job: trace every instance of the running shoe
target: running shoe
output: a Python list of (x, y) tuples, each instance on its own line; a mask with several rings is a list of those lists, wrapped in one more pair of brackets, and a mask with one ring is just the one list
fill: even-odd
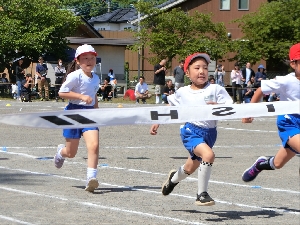
[(195, 205), (200, 206), (210, 206), (215, 205), (215, 201), (211, 198), (207, 192), (202, 192), (199, 196), (197, 193), (197, 198), (195, 202)]
[(163, 184), (162, 189), (162, 194), (166, 196), (167, 195), (168, 195), (172, 192), (174, 188), (178, 183), (172, 183), (171, 180), (174, 175), (177, 171), (175, 170), (171, 170), (169, 173), (167, 181)]
[(57, 151), (57, 152), (55, 156), (54, 155), (54, 159), (55, 167), (59, 169), (60, 168), (62, 167), (65, 159), (63, 158), (59, 158), (58, 155), (59, 151), (66, 146), (64, 144), (60, 144), (59, 146), (58, 144)]
[(260, 156), (255, 162), (252, 166), (245, 170), (242, 176), (242, 180), (245, 182), (249, 182), (254, 180), (261, 171), (256, 168), (256, 165), (261, 162), (268, 160), (265, 156)]
[(89, 178), (86, 186), (85, 191), (92, 192), (94, 192), (95, 189), (98, 188), (99, 184), (98, 180), (95, 178), (90, 178), (90, 180)]

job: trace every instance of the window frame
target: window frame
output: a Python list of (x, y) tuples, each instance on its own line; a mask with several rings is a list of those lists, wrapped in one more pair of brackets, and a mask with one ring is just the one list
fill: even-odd
[[(237, 3), (238, 4), (237, 7), (238, 11), (249, 11), (249, 5), (250, 1), (248, 0), (238, 0)], [(240, 1), (247, 1), (247, 8), (245, 9), (241, 9), (240, 6)]]
[(229, 8), (227, 9), (225, 9), (221, 7), (222, 5), (222, 1), (223, 1), (225, 0), (220, 0), (219, 3), (219, 10), (222, 11), (230, 11), (231, 9), (230, 5), (231, 7), (231, 0), (226, 0), (229, 1)]

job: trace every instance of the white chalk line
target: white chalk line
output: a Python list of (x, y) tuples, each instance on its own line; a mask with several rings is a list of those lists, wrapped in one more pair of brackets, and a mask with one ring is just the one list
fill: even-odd
[[(171, 145), (166, 146), (162, 146), (158, 147), (154, 146), (144, 146), (146, 145), (140, 146), (119, 146), (115, 145), (113, 146), (100, 146), (100, 150), (103, 149), (119, 149), (117, 148), (126, 149), (185, 149), (183, 148), (185, 147), (176, 145), (177, 146), (169, 146)], [(223, 145), (216, 145), (212, 148), (276, 148), (276, 150), (278, 146), (281, 146), (281, 144), (269, 145), (263, 144), (265, 145), (227, 145), (229, 146)], [(8, 149), (53, 149), (57, 149), (57, 146), (53, 146), (35, 147), (27, 147), (21, 146), (23, 147), (13, 146), (2, 146), (2, 148), (5, 147)], [(1, 145), (0, 148), (0, 152), (6, 152), (1, 149)], [(87, 147), (79, 147), (79, 149), (84, 149)]]
[[(126, 170), (130, 172), (134, 172), (146, 174), (158, 175), (162, 176), (166, 176), (169, 174), (154, 172), (148, 171), (135, 169), (119, 167), (110, 166), (106, 165), (103, 167), (101, 167), (101, 163), (97, 166), (101, 168), (107, 169)], [(286, 189), (272, 188), (264, 187), (260, 186), (259, 190), (263, 190), (275, 192), (280, 192), (299, 195), (300, 193), (299, 191), (290, 190)], [(233, 183), (226, 182), (220, 181), (209, 180), (210, 183), (232, 186), (238, 187), (249, 188), (253, 189), (253, 185), (249, 185)], [(8, 154), (18, 155), (23, 156), (29, 158), (37, 159), (39, 157), (23, 153), (5, 152)], [(86, 164), (85, 163), (77, 162), (72, 162), (67, 160), (66, 159), (64, 163), (75, 164), (86, 166)], [(184, 181), (184, 182), (189, 181), (197, 182), (197, 178), (187, 177)], [(2, 152), (4, 151), (0, 151), (0, 153)]]
[[(255, 209), (265, 211), (273, 211), (279, 213), (286, 213), (291, 214), (300, 215), (300, 212), (290, 211), (292, 210), (286, 210), (274, 208), (269, 208), (257, 206), (243, 204), (241, 203), (236, 203), (219, 200), (215, 199), (215, 201), (222, 204), (238, 206), (238, 207)], [(72, 177), (62, 176), (53, 174), (49, 174), (40, 172), (36, 172), (27, 170), (19, 169), (14, 169), (6, 167), (0, 166), (1, 169), (11, 170), (12, 171), (16, 171), (38, 175), (40, 175), (59, 178), (61, 179), (76, 180), (80, 181), (85, 182), (85, 180)], [(139, 191), (148, 193), (152, 193), (161, 195), (161, 192), (150, 190), (135, 188), (128, 186), (118, 185), (106, 183), (98, 183), (105, 186), (109, 186), (129, 189), (133, 191)], [(171, 194), (169, 195), (176, 196), (191, 199), (195, 199), (195, 197), (194, 196), (190, 196), (179, 194)]]
[(26, 195), (36, 196), (46, 198), (56, 199), (58, 200), (67, 201), (72, 203), (76, 203), (80, 205), (93, 207), (96, 208), (100, 208), (105, 210), (116, 211), (124, 213), (133, 214), (145, 217), (149, 217), (163, 220), (167, 220), (180, 223), (189, 224), (201, 225), (205, 225), (205, 224), (194, 221), (190, 221), (164, 216), (138, 211), (125, 209), (97, 204), (89, 202), (78, 201), (74, 199), (63, 198), (53, 195), (44, 194), (40, 193), (34, 192), (25, 191), (17, 189), (5, 187), (6, 186), (0, 186), (0, 189), (11, 192), (15, 192)]
[(275, 131), (261, 130), (256, 130), (244, 129), (238, 128), (222, 127), (218, 126), (218, 128), (228, 130), (240, 131), (255, 132), (270, 133), (276, 133), (279, 131)]
[(35, 225), (35, 224), (19, 220), (14, 218), (1, 215), (0, 214), (0, 218), (6, 220), (17, 223), (27, 225)]

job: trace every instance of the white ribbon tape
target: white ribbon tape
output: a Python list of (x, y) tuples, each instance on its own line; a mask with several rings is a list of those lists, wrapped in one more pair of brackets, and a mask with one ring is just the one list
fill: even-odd
[(67, 110), (47, 112), (37, 113), (12, 114), (2, 115), (0, 119), (1, 123), (20, 126), (25, 126), (39, 128), (55, 128), (59, 129), (66, 128), (78, 128), (119, 125), (140, 124), (159, 124), (182, 123), (195, 121), (212, 120), (223, 120), (252, 117), (263, 117), (288, 114), (300, 114), (300, 101), (280, 101), (278, 102), (248, 103), (249, 104), (216, 105), (190, 106), (160, 106), (150, 107), (128, 108), (106, 108), (96, 109), (74, 110)]

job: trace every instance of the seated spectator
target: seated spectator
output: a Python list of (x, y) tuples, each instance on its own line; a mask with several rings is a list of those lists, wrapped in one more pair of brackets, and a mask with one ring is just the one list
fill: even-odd
[(110, 83), (109, 82), (109, 78), (105, 78), (103, 85), (101, 85), (101, 92), (103, 101), (105, 101), (105, 98), (107, 101), (111, 101), (111, 99), (113, 96), (112, 87)]
[(165, 88), (164, 86), (162, 98), (163, 103), (168, 104), (167, 97), (170, 95), (174, 94), (175, 90), (173, 85), (172, 80), (167, 80), (166, 83)]
[(31, 102), (31, 89), (32, 79), (32, 75), (30, 74), (26, 74), (25, 80), (22, 81), (21, 90), (21, 101), (24, 102)]
[(278, 94), (273, 92), (269, 95), (268, 102), (279, 101), (280, 99), (280, 94)]
[(9, 86), (8, 82), (9, 84), (9, 82), (6, 76), (7, 76), (6, 73), (3, 73), (1, 77), (1, 83), (4, 83), (2, 84), (1, 85), (1, 89), (3, 89), (5, 93), (8, 93), (8, 90), (10, 89)]
[(151, 96), (151, 94), (149, 94), (148, 86), (144, 81), (145, 79), (142, 75), (139, 79), (139, 83), (136, 85), (135, 90), (136, 103), (139, 103), (139, 99), (141, 99), (143, 104), (147, 103), (146, 102), (146, 99), (149, 99)]
[(215, 83), (215, 79), (216, 78), (212, 77), (210, 78), (209, 79), (209, 83), (211, 84), (215, 84), (216, 82)]
[(246, 90), (244, 96), (244, 102), (246, 103), (250, 103), (251, 100), (254, 94), (254, 88), (253, 90), (255, 83), (255, 78), (256, 77), (252, 76), (249, 81), (248, 81)]

